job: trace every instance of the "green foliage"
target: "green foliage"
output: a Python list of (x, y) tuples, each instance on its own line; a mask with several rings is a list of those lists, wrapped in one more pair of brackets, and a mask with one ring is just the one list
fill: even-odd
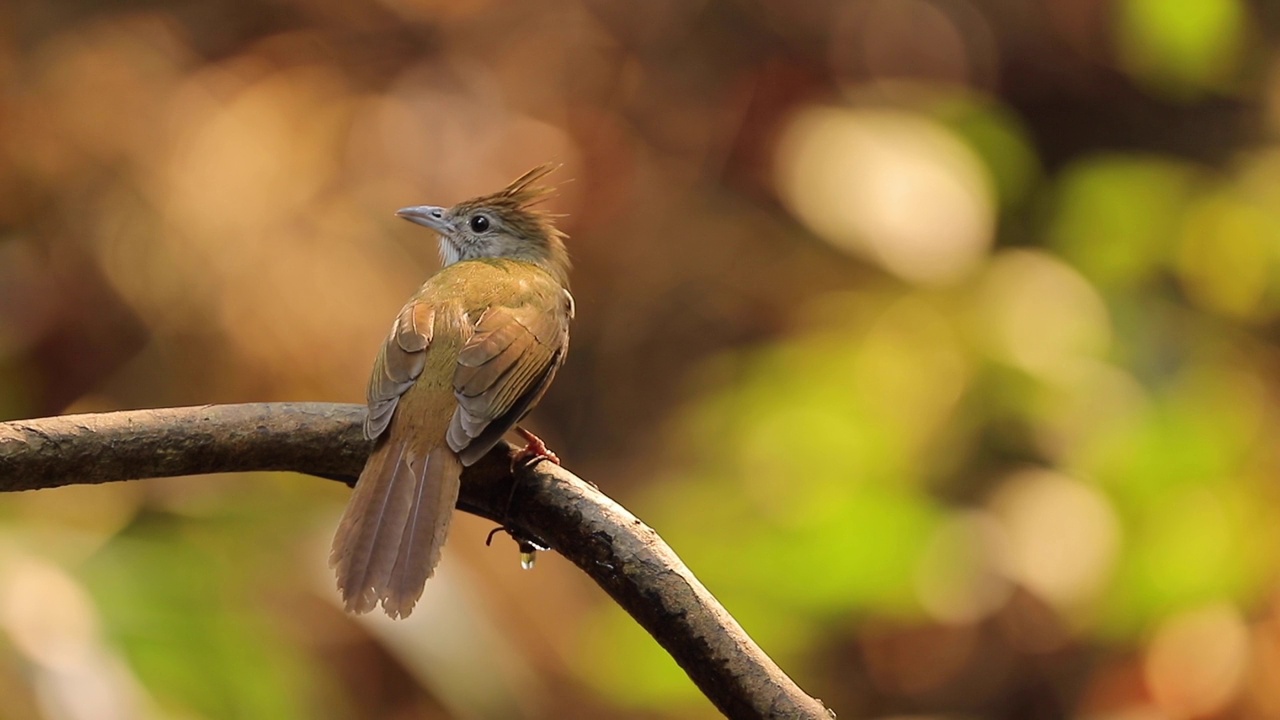
[(1123, 0), (1119, 5), (1120, 10), (1118, 27), (1121, 53), (1130, 72), (1138, 79), (1154, 89), (1175, 97), (1190, 98), (1212, 88), (1220, 87), (1230, 79), (1239, 61), (1247, 16), (1240, 0)]
[[(693, 375), (694, 398), (670, 428), (685, 467), (635, 503), (770, 653), (797, 658), (850, 617), (960, 617), (970, 600), (925, 594), (938, 583), (999, 595), (989, 576), (1035, 583), (975, 544), (930, 547), (967, 516), (1001, 527), (1015, 522), (995, 499), (1015, 481), (1009, 472), (1035, 464), (1097, 500), (1115, 523), (1115, 540), (1098, 539), (1097, 585), (1046, 596), (1090, 638), (1137, 643), (1173, 613), (1225, 600), (1245, 609), (1263, 598), (1275, 575), (1280, 512), (1268, 488), (1276, 470), (1256, 346), (1222, 323), (1274, 317), (1280, 209), (1260, 202), (1250, 182), (1166, 158), (1107, 154), (1081, 159), (1054, 180), (1049, 213), (1038, 235), (1049, 250), (997, 252), (972, 281), (945, 291), (872, 284), (855, 295), (830, 295), (798, 313), (807, 324), (774, 342), (720, 356)], [(679, 697), (679, 668), (649, 652), (616, 616), (608, 612), (592, 625), (592, 647), (618, 644), (645, 667), (635, 674), (620, 664), (593, 667), (592, 679), (638, 705), (661, 706)], [(1025, 182), (1033, 165), (1017, 160), (1014, 175)], [(970, 133), (984, 122), (956, 121), (956, 133)], [(981, 155), (999, 165), (1000, 151)]]
[(82, 574), (98, 605), (108, 634), (121, 649), (142, 682), (155, 693), (163, 706), (178, 714), (214, 718), (279, 719), (316, 717), (312, 706), (313, 671), (266, 614), (250, 584), (259, 549), (249, 547), (229, 523), (174, 522), (156, 517), (141, 520), (116, 538), (90, 561)]
[(1049, 232), (1053, 248), (1102, 288), (1128, 288), (1148, 279), (1166, 264), (1173, 246), (1169, 241), (1178, 226), (1179, 216), (1191, 193), (1195, 171), (1185, 163), (1157, 157), (1101, 156), (1081, 160), (1065, 170), (1057, 181), (1056, 210)]

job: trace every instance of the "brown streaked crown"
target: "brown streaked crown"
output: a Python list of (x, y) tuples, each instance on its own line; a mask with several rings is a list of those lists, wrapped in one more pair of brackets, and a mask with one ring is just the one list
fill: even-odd
[(513, 181), (501, 191), (461, 202), (452, 209), (453, 215), (464, 215), (481, 209), (497, 213), (511, 229), (531, 240), (545, 240), (550, 244), (562, 245), (566, 235), (555, 226), (554, 219), (561, 216), (546, 212), (537, 206), (556, 194), (554, 187), (537, 183), (543, 178), (561, 166), (558, 164), (544, 163), (528, 171)]

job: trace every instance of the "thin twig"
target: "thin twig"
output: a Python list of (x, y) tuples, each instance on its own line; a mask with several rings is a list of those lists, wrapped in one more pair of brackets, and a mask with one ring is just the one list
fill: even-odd
[[(803, 691), (771, 661), (653, 530), (585, 481), (546, 461), (511, 474), (512, 448), (504, 443), (465, 472), (459, 508), (512, 527), (519, 535), (546, 542), (590, 576), (671, 654), (705, 695), (730, 719), (799, 718), (824, 720), (835, 715)], [(263, 403), (113, 412), (0, 423), (0, 491), (7, 492), (155, 477), (238, 471), (296, 471), (353, 484), (371, 447), (362, 434), (363, 406), (316, 403)]]

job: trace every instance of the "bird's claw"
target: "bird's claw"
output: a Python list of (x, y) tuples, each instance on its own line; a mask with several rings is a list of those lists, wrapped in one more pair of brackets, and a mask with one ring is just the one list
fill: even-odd
[(511, 468), (513, 472), (519, 466), (524, 465), (531, 466), (542, 460), (547, 460), (557, 465), (561, 465), (559, 457), (547, 447), (544, 441), (534, 434), (518, 426), (515, 431), (527, 441), (524, 448), (516, 452), (512, 457)]

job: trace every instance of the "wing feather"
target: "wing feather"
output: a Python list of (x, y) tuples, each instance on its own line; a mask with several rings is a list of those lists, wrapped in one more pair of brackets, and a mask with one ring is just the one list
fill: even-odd
[(454, 378), (454, 389), (458, 404), (446, 436), (449, 446), (458, 453), (464, 465), (469, 465), (486, 452), (541, 396), (562, 359), (568, 342), (569, 303), (548, 309), (533, 303), (516, 307), (491, 307), (477, 321), (473, 336), (460, 352)]
[(434, 335), (435, 307), (415, 300), (406, 305), (397, 317), (376, 359), (367, 392), (368, 414), (364, 427), (366, 438), (375, 439), (386, 431), (400, 397), (422, 373), (426, 358), (426, 350)]

